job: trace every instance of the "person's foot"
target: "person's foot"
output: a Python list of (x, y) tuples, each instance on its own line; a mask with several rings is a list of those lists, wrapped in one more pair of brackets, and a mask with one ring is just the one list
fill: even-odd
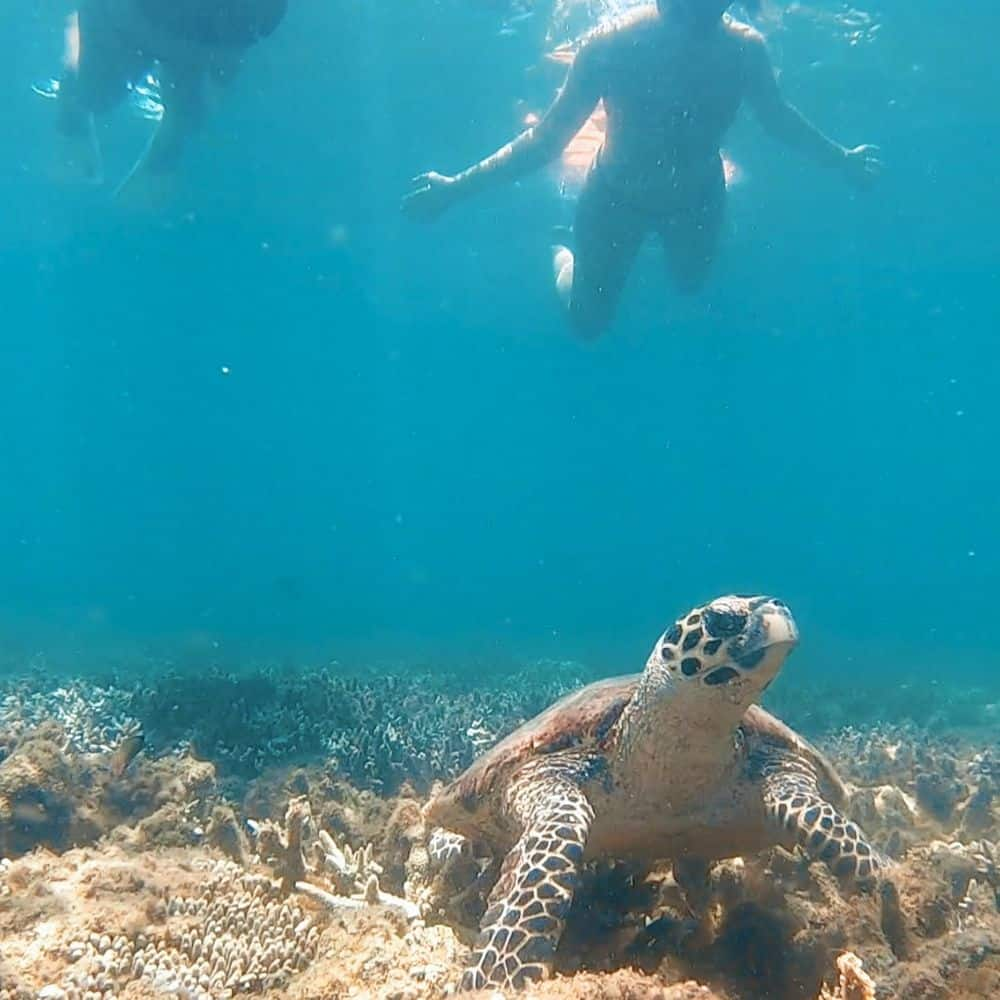
[(565, 307), (569, 306), (573, 282), (574, 260), (572, 252), (565, 246), (558, 245), (553, 247), (553, 272), (557, 294)]

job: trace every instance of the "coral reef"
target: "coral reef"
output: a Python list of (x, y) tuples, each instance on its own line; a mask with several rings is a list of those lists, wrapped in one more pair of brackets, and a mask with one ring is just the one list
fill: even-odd
[(374, 859), (373, 846), (370, 842), (355, 851), (348, 843), (341, 847), (327, 831), (320, 829), (313, 845), (307, 846), (306, 839), (316, 827), (308, 799), (301, 797), (289, 800), (282, 827), (270, 820), (252, 824), (259, 857), (274, 870), (283, 893), (299, 892), (336, 913), (380, 906), (398, 912), (407, 920), (414, 920), (421, 916), (421, 908), (416, 901), (384, 891), (379, 880), (385, 869)]
[(862, 962), (853, 952), (847, 952), (837, 958), (838, 981), (836, 988), (831, 994), (824, 988), (819, 1000), (876, 1000), (876, 991), (875, 982), (864, 971)]
[(80, 753), (107, 753), (128, 733), (134, 730), (136, 722), (127, 711), (132, 697), (128, 688), (116, 686), (102, 686), (85, 679), (69, 679), (53, 689), (47, 671), (28, 678), (8, 680), (0, 689), (0, 760), (4, 756), (3, 749), (6, 739), (20, 736), (47, 723), (56, 723), (66, 738), (66, 747)]
[[(463, 767), (487, 741), (500, 736), (575, 681), (576, 665), (558, 664), (480, 686), (428, 672), (343, 676), (333, 670), (210, 672), (195, 685), (181, 673), (149, 682), (49, 680), (41, 674), (0, 687), (0, 1000), (129, 1000), (168, 996), (213, 1000), (254, 993), (305, 1000), (335, 997), (381, 1000), (437, 1000), (448, 995), (460, 975), (498, 867), (469, 844), (448, 851), (430, 843), (420, 809), (433, 783)], [(593, 864), (585, 871), (556, 960), (556, 977), (525, 992), (525, 997), (626, 1000), (964, 1000), (1000, 996), (1000, 813), (996, 801), (1000, 720), (987, 699), (937, 693), (937, 705), (910, 691), (910, 720), (872, 725), (873, 707), (815, 706), (785, 691), (785, 714), (816, 740), (849, 781), (850, 812), (896, 865), (878, 888), (848, 892), (821, 866), (781, 850), (717, 864), (694, 913), (669, 864), (651, 872), (619, 863)]]
[(584, 680), (584, 672), (576, 663), (544, 661), (509, 672), (494, 671), (494, 682), (470, 684), (471, 673), (457, 676), (430, 670), (347, 673), (335, 665), (295, 671), (266, 667), (236, 673), (215, 667), (199, 670), (196, 676), (177, 670), (160, 671), (155, 686), (120, 678), (102, 687), (81, 679), (69, 679), (53, 690), (38, 676), (0, 685), (0, 760), (3, 755), (3, 733), (33, 729), (46, 722), (57, 722), (66, 734), (70, 748), (79, 753), (105, 753), (139, 722), (157, 751), (188, 751), (213, 763), (221, 776), (253, 777), (272, 767), (325, 758), (338, 775), (361, 787), (392, 795), (406, 782), (425, 790), (433, 780), (459, 773), (481, 749)]
[(215, 775), (213, 766), (185, 755), (153, 760), (135, 760), (134, 731), (125, 727), (118, 741), (95, 754), (77, 752), (61, 725), (51, 721), (7, 739), (8, 754), (0, 763), (0, 857), (14, 858), (42, 845), (56, 851), (90, 843), (122, 826), (120, 835), (146, 846), (195, 843), (201, 837), (201, 816), (214, 789)]
[(58, 870), (41, 856), (24, 859), (11, 867), (6, 880), (22, 889), (0, 902), (0, 925), (10, 959), (29, 959), (33, 988), (50, 997), (77, 998), (135, 996), (135, 983), (157, 993), (179, 994), (204, 1000), (280, 987), (316, 957), (321, 927), (296, 904), (284, 898), (274, 880), (245, 871), (231, 861), (215, 860), (200, 853), (192, 858), (180, 854), (131, 856), (111, 847), (103, 851), (74, 851), (64, 855)]
[(61, 750), (64, 743), (63, 733), (55, 723), (46, 723), (34, 730), (28, 730), (22, 738), (12, 742), (10, 752), (0, 765), (0, 856), (11, 857), (21, 854), (40, 844), (59, 850), (80, 839), (94, 839), (97, 834), (96, 822), (77, 795), (85, 779), (75, 761)]
[[(154, 690), (135, 690), (129, 700), (129, 709), (163, 744), (189, 741), (199, 755), (215, 762), (220, 772), (254, 776), (268, 767), (324, 756), (338, 775), (358, 786), (391, 795), (406, 781), (423, 789), (440, 776), (456, 774), (470, 763), (480, 747), (531, 716), (564, 691), (580, 683), (580, 670), (575, 664), (550, 664), (510, 678), (498, 677), (496, 685), (470, 686), (468, 681), (429, 671), (352, 675), (330, 668), (290, 672), (265, 669), (242, 675), (216, 671), (198, 679), (199, 699), (189, 698), (190, 679), (182, 674), (165, 676)], [(223, 717), (214, 708), (221, 702), (230, 707)]]

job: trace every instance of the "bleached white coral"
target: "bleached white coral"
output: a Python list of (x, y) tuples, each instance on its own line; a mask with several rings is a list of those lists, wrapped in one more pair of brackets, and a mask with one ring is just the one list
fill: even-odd
[(128, 696), (124, 689), (100, 686), (84, 680), (75, 679), (49, 690), (14, 684), (0, 699), (0, 728), (6, 728), (16, 733), (28, 731), (50, 720), (58, 723), (67, 736), (67, 749), (83, 753), (111, 752), (138, 725), (128, 712)]
[[(348, 844), (341, 848), (327, 832), (320, 831), (315, 854), (320, 864), (310, 866), (310, 881), (298, 880), (294, 888), (332, 910), (352, 910), (370, 906), (383, 906), (401, 913), (408, 920), (418, 920), (422, 914), (418, 902), (383, 891), (378, 880), (384, 869), (374, 860), (372, 844), (355, 851)], [(326, 880), (327, 885), (314, 884), (320, 879)]]

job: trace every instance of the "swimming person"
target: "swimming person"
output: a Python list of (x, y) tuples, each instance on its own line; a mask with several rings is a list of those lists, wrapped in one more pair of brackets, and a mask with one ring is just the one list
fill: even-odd
[(745, 100), (767, 132), (820, 164), (836, 169), (859, 188), (874, 179), (880, 168), (876, 146), (846, 148), (826, 137), (781, 96), (761, 34), (726, 14), (724, 0), (660, 0), (592, 32), (577, 52), (562, 90), (540, 121), (491, 156), (453, 177), (430, 171), (417, 177), (402, 206), (412, 219), (430, 221), (461, 200), (494, 185), (515, 179), (558, 157), (602, 101), (608, 119), (605, 140), (592, 161), (576, 210), (573, 253), (565, 245), (554, 248), (555, 285), (575, 331), (584, 338), (596, 337), (610, 325), (622, 289), (641, 242), (652, 233), (661, 239), (672, 284), (680, 293), (694, 293), (704, 284), (717, 250), (725, 207), (725, 178), (719, 143)]
[(164, 113), (148, 146), (119, 189), (117, 195), (140, 204), (155, 203), (168, 191), (185, 143), (204, 117), (207, 82), (225, 83), (235, 72), (245, 49), (274, 31), (286, 13), (287, 0), (82, 0), (76, 19), (68, 33), (65, 66), (58, 93), (58, 129), (62, 142), (59, 167), (64, 175), (97, 183), (102, 179), (101, 157), (93, 116), (112, 110), (126, 96), (129, 85), (157, 65)]

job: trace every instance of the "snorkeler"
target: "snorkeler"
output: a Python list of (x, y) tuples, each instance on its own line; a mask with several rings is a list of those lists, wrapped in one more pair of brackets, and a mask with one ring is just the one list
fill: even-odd
[(63, 145), (59, 162), (63, 174), (94, 183), (102, 181), (101, 156), (93, 116), (110, 111), (126, 96), (128, 85), (157, 65), (164, 113), (147, 147), (116, 194), (135, 203), (157, 203), (169, 189), (186, 140), (198, 128), (204, 114), (207, 82), (224, 83), (235, 73), (245, 49), (273, 32), (286, 14), (287, 0), (83, 0), (68, 30), (65, 66), (58, 93), (58, 129)]
[(575, 331), (584, 338), (596, 337), (610, 325), (627, 275), (642, 241), (652, 233), (661, 239), (672, 284), (680, 293), (694, 293), (704, 284), (717, 250), (724, 215), (725, 179), (719, 144), (745, 100), (767, 132), (821, 164), (839, 170), (853, 184), (863, 188), (881, 169), (874, 145), (846, 148), (824, 136), (781, 96), (761, 34), (726, 14), (725, 0), (659, 0), (590, 34), (577, 52), (562, 90), (540, 121), (494, 154), (454, 177), (432, 172), (418, 176), (403, 208), (413, 220), (431, 221), (459, 201), (486, 188), (518, 178), (559, 156), (602, 100), (607, 117), (606, 139), (592, 161), (576, 210), (573, 251), (564, 246), (554, 248), (555, 285)]

